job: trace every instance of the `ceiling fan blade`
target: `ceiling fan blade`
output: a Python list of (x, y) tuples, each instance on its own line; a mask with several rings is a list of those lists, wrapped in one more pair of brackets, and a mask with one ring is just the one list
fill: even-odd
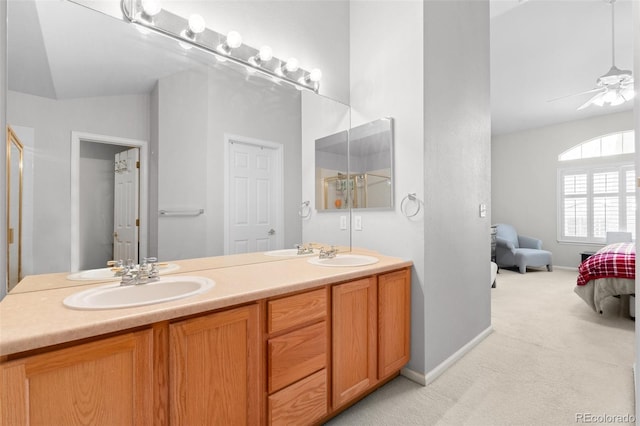
[(596, 103), (596, 101), (600, 100), (600, 98), (602, 98), (606, 92), (607, 91), (601, 91), (601, 92), (597, 94), (591, 98), (586, 102), (584, 104), (577, 108), (578, 111), (584, 109), (589, 106)]
[(597, 87), (599, 88), (594, 88), (590, 90), (585, 91), (573, 94), (561, 96), (559, 97), (547, 100), (547, 102), (552, 102), (563, 99), (582, 95), (596, 92), (600, 91), (604, 91), (605, 89), (601, 87)]

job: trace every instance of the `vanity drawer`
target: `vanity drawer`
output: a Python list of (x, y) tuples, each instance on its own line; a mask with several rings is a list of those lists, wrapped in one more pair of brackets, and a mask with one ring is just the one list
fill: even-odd
[(269, 393), (277, 391), (327, 366), (327, 321), (323, 321), (269, 340), (268, 345), (268, 389)]
[(287, 329), (314, 320), (318, 320), (326, 318), (327, 312), (327, 292), (325, 288), (316, 290), (283, 298), (269, 301), (268, 304), (268, 332), (272, 333)]
[(327, 373), (326, 369), (324, 369), (268, 397), (268, 420), (270, 425), (292, 425), (311, 424), (325, 416), (327, 413), (328, 402)]

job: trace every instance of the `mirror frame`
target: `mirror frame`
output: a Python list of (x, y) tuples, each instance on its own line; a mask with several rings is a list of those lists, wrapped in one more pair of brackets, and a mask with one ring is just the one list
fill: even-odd
[[(6, 153), (6, 246), (7, 253), (6, 256), (6, 271), (7, 275), (6, 286), (7, 293), (14, 287), (12, 285), (10, 247), (14, 242), (14, 230), (12, 226), (11, 210), (12, 192), (12, 181), (12, 171), (14, 167), (18, 167), (19, 173), (19, 180), (17, 188), (18, 192), (18, 216), (17, 220), (18, 224), (17, 241), (18, 246), (17, 257), (17, 270), (18, 275), (15, 284), (19, 283), (22, 278), (22, 218), (23, 196), (23, 169), (24, 149), (22, 144), (10, 126), (7, 126)], [(12, 153), (15, 148), (19, 154), (16, 165)]]

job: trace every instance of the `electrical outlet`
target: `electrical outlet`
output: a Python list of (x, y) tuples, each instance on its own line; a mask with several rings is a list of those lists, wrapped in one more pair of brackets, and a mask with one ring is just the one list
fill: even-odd
[(354, 229), (357, 231), (362, 231), (362, 217), (358, 215), (357, 215), (355, 216), (354, 217)]
[(340, 229), (342, 230), (346, 230), (347, 228), (347, 217), (345, 216), (340, 216)]

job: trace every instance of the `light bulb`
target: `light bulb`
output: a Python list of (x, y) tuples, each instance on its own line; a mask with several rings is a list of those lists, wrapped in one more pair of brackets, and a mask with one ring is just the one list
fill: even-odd
[(160, 12), (161, 10), (160, 4), (157, 1), (153, 0), (143, 0), (142, 2), (142, 6), (144, 14), (150, 17), (154, 16)]
[(259, 57), (260, 61), (266, 62), (270, 61), (273, 57), (273, 53), (271, 48), (270, 47), (265, 45), (261, 47), (258, 54), (258, 59)]
[(242, 44), (242, 38), (240, 34), (236, 31), (231, 31), (227, 34), (226, 41), (226, 45), (230, 48), (234, 49), (240, 47)]
[(196, 34), (203, 32), (205, 28), (205, 22), (202, 16), (196, 14), (192, 14), (189, 18), (188, 23), (189, 31), (195, 35)]
[(296, 72), (299, 68), (299, 63), (297, 59), (295, 58), (289, 58), (286, 63), (285, 66), (285, 70), (288, 72)]
[(322, 77), (322, 73), (320, 69), (316, 68), (315, 68), (311, 70), (309, 76), (309, 80), (315, 83), (320, 81)]

